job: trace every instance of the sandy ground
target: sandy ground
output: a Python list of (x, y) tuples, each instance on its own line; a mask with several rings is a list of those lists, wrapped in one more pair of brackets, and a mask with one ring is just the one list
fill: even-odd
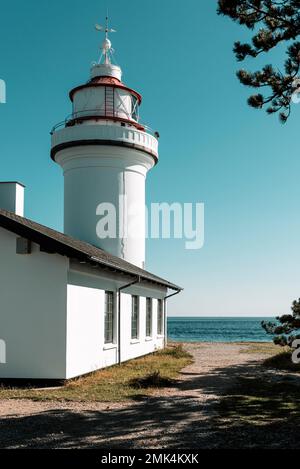
[(216, 426), (214, 416), (216, 416), (216, 404), (238, 377), (264, 373), (258, 365), (266, 355), (245, 353), (248, 345), (215, 343), (185, 344), (186, 349), (193, 354), (195, 362), (183, 370), (175, 386), (169, 389), (158, 390), (152, 397), (139, 397), (136, 401), (119, 404), (46, 402), (37, 402), (20, 400), (0, 401), (0, 448), (9, 448), (148, 448), (207, 448), (222, 447), (222, 434)]

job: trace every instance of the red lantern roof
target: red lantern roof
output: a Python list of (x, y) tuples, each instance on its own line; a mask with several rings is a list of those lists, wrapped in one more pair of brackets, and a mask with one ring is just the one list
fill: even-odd
[(75, 93), (86, 88), (96, 87), (101, 86), (108, 86), (116, 88), (123, 89), (134, 95), (138, 100), (140, 105), (142, 101), (142, 97), (139, 93), (132, 89), (127, 87), (127, 86), (118, 79), (114, 77), (106, 76), (99, 76), (94, 78), (93, 78), (87, 83), (83, 85), (81, 85), (71, 90), (69, 95), (72, 102), (74, 97)]

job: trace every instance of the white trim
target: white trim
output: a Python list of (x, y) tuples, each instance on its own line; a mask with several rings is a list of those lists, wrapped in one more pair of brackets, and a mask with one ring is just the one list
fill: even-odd
[[(116, 142), (138, 145), (158, 157), (158, 139), (145, 131), (141, 131), (133, 127), (125, 127), (113, 124), (93, 124), (85, 125), (83, 124), (72, 127), (65, 127), (53, 133), (52, 138), (52, 148), (65, 143), (83, 140), (112, 140)], [(137, 158), (138, 152), (133, 153), (132, 148), (129, 151), (131, 158)], [(146, 162), (145, 156), (142, 149), (141, 151), (140, 158), (142, 162)], [(61, 152), (59, 152), (60, 157), (56, 156), (55, 159), (59, 164), (62, 164)], [(149, 156), (149, 160), (146, 165), (154, 166), (153, 158)], [(71, 150), (74, 158), (76, 152), (76, 148)], [(99, 146), (96, 146), (96, 151), (99, 156)], [(87, 148), (84, 148), (84, 152), (87, 153)]]
[(142, 343), (141, 342), (140, 339), (132, 339), (130, 343), (133, 345), (138, 344)]
[(111, 343), (113, 344), (105, 344), (103, 347), (103, 349), (104, 351), (109, 350), (116, 349), (118, 348), (117, 344)]

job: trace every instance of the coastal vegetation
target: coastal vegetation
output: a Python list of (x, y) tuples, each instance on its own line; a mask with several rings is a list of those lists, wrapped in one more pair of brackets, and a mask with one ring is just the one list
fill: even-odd
[[(276, 318), (276, 322), (270, 321), (263, 321), (262, 326), (268, 334), (272, 335), (273, 337), (274, 344), (282, 346), (282, 347), (297, 348), (300, 346), (300, 299), (294, 301), (291, 308), (292, 314), (287, 314), (280, 316)], [(299, 343), (296, 342), (298, 339)]]
[(255, 90), (262, 89), (265, 94), (257, 93), (249, 97), (248, 104), (257, 109), (265, 108), (268, 114), (279, 113), (280, 119), (282, 123), (286, 122), (290, 114), (294, 95), (298, 101), (299, 86), (300, 82), (298, 76), (300, 68), (300, 42), (296, 40), (300, 34), (300, 0), (218, 0), (218, 14), (228, 17), (236, 23), (250, 30), (253, 38), (248, 42), (235, 41), (234, 50), (237, 61), (241, 62), (247, 59), (255, 59), (259, 56), (281, 48), (286, 44), (286, 59), (282, 70), (277, 66), (267, 64), (257, 71), (253, 72), (241, 68), (236, 75), (242, 84)]

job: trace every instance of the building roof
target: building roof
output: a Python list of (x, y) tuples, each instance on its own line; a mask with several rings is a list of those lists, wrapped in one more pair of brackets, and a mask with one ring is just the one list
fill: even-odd
[(22, 183), (17, 181), (0, 181), (1, 186), (2, 185), (7, 184), (14, 184), (19, 185), (25, 188), (27, 187)]
[(97, 76), (93, 78), (92, 78), (89, 83), (94, 83), (108, 85), (116, 85), (122, 87), (126, 86), (118, 79), (118, 78), (110, 76)]
[(15, 213), (0, 209), (0, 227), (4, 228), (41, 246), (46, 252), (59, 254), (81, 262), (85, 262), (123, 274), (136, 277), (140, 277), (141, 281), (149, 282), (178, 291), (182, 290), (182, 288), (148, 272), (130, 263), (88, 243), (73, 238), (62, 233), (17, 215)]

